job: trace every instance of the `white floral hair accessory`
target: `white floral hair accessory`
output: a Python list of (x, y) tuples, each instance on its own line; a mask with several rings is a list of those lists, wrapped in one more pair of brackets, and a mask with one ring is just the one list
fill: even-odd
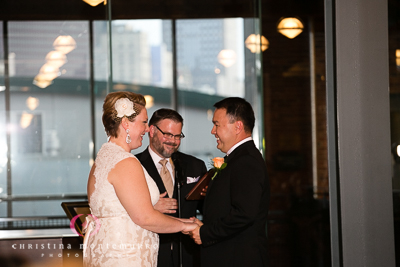
[(115, 108), (117, 112), (117, 113), (116, 117), (121, 118), (125, 116), (128, 117), (137, 112), (134, 109), (134, 103), (127, 98), (120, 98), (122, 99), (118, 99), (115, 104)]

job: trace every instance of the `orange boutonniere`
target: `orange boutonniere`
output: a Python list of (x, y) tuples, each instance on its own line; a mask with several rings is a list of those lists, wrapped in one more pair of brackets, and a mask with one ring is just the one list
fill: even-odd
[(228, 165), (226, 164), (228, 163), (224, 162), (224, 158), (220, 157), (216, 157), (212, 159), (212, 163), (214, 171), (215, 171), (213, 177), (211, 179), (213, 180), (218, 174), (219, 173)]

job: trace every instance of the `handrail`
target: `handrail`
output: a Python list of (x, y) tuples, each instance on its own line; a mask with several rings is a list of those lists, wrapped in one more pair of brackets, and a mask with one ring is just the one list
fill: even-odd
[(38, 217), (34, 216), (36, 217), (14, 217), (8, 218), (4, 217), (0, 217), (0, 223), (3, 222), (8, 222), (21, 221), (25, 221), (30, 220), (28, 221), (37, 220), (43, 220), (60, 219), (68, 219), (67, 216), (36, 216)]
[(0, 202), (3, 201), (26, 201), (45, 200), (53, 200), (80, 199), (86, 199), (87, 201), (87, 194), (62, 194), (58, 195), (47, 195), (27, 196), (10, 196), (0, 197)]

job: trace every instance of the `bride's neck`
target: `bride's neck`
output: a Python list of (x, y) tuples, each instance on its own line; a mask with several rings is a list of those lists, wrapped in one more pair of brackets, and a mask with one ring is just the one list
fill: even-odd
[(121, 140), (120, 138), (110, 137), (109, 141), (107, 142), (111, 142), (119, 146), (125, 150), (127, 152), (131, 152), (131, 148), (129, 146), (125, 141), (126, 140)]

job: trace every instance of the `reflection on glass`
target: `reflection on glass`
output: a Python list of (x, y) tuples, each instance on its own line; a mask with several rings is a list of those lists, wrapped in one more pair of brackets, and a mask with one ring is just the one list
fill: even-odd
[[(0, 21), (0, 196), (5, 196), (7, 193), (7, 153), (8, 149), (6, 139), (6, 128), (7, 130), (5, 116), (6, 112), (5, 107), (5, 95), (4, 72), (4, 57), (3, 34), (3, 23), (4, 22)], [(6, 203), (0, 203), (0, 214), (7, 214), (6, 207)]]
[(153, 107), (154, 103), (154, 97), (153, 97), (150, 95), (144, 95), (144, 97), (146, 101), (146, 109), (150, 109), (149, 108)]
[(263, 36), (259, 34), (251, 34), (246, 38), (245, 42), (246, 48), (247, 48), (253, 53), (260, 53), (260, 51), (266, 51), (264, 50), (268, 49), (269, 43), (269, 41)]
[(217, 59), (218, 57), (218, 62), (227, 68), (231, 67), (236, 61), (236, 52), (230, 49), (222, 49), (218, 54)]
[[(97, 151), (100, 149), (101, 145), (107, 141), (107, 137), (102, 122), (102, 108), (104, 99), (108, 92), (109, 86), (108, 81), (110, 74), (110, 62), (108, 57), (109, 41), (107, 26), (107, 21), (103, 20), (93, 21), (93, 52), (94, 56), (93, 60), (93, 64), (95, 95), (94, 103), (95, 115), (94, 119), (95, 133), (95, 143), (90, 145), (90, 149), (91, 153), (97, 154)], [(93, 161), (89, 161), (90, 167), (93, 163)]]
[(65, 64), (67, 60), (66, 55), (63, 53), (59, 51), (50, 51), (46, 56), (46, 62), (50, 65), (54, 66), (58, 68)]
[[(246, 90), (255, 94), (258, 86), (253, 82), (257, 80), (256, 73), (251, 71), (246, 77), (247, 87), (245, 91), (245, 60), (246, 55), (244, 35), (244, 26), (245, 20), (241, 18), (233, 19), (202, 19), (176, 20), (176, 26), (178, 93), (179, 111), (184, 118), (184, 130), (186, 137), (182, 142), (181, 149), (184, 152), (202, 159), (208, 165), (212, 157), (224, 155), (216, 147), (217, 143), (215, 137), (211, 135), (213, 111), (213, 105), (225, 97), (233, 96), (244, 97), (252, 103), (256, 112), (258, 105), (248, 98), (249, 95)], [(257, 124), (254, 132), (255, 144), (259, 143)], [(255, 58), (252, 54), (246, 61), (255, 65)], [(169, 24), (165, 23), (164, 29), (168, 28)], [(164, 30), (164, 37), (169, 32)]]
[[(172, 37), (172, 20), (117, 20), (112, 22), (112, 65), (108, 60), (109, 39), (106, 21), (93, 21), (93, 65), (90, 64), (90, 46), (89, 41), (90, 21), (10, 21), (8, 25), (9, 63), (11, 88), (9, 101), (11, 152), (11, 185), (14, 196), (41, 196), (65, 194), (85, 194), (88, 173), (93, 161), (92, 157), (107, 140), (101, 120), (104, 97), (110, 90), (129, 90), (145, 95), (149, 117), (159, 108), (171, 108), (171, 90), (173, 83), (172, 48), (172, 38), (176, 38), (177, 45), (178, 93), (179, 111), (185, 119), (184, 131), (187, 138), (183, 139), (181, 150), (202, 159), (208, 164), (210, 158), (222, 154), (216, 147), (215, 137), (211, 135), (213, 104), (226, 96), (245, 96), (245, 54), (249, 52), (244, 47), (244, 33), (243, 29), (244, 19), (176, 20), (177, 35)], [(0, 90), (0, 127), (0, 157), (0, 192), (0, 196), (6, 194), (7, 182), (6, 178), (7, 150), (5, 115), (5, 92)], [(12, 206), (12, 215), (55, 215), (60, 210), (59, 201), (49, 201), (45, 210), (35, 202), (28, 206), (15, 202)], [(90, 78), (91, 66), (94, 74), (94, 118), (91, 117)], [(72, 45), (55, 42), (61, 36), (71, 36)], [(4, 87), (4, 73), (0, 67), (0, 88)], [(94, 122), (95, 132), (95, 143), (92, 138), (91, 118)], [(145, 138), (142, 147), (134, 153), (147, 147), (149, 138)], [(246, 81), (257, 79), (252, 74)], [(60, 53), (62, 47), (70, 49)]]
[[(63, 22), (59, 21), (9, 21), (8, 26), (8, 49), (13, 55), (15, 62), (10, 73), (10, 134), (11, 144), (10, 148), (11, 156), (11, 188), (14, 196), (40, 196), (68, 194), (86, 194), (86, 178), (89, 171), (91, 155), (89, 145), (91, 141), (90, 123), (89, 52), (88, 22), (80, 21)], [(30, 207), (36, 211), (33, 215), (58, 214), (60, 209), (59, 202), (46, 202), (46, 206), (40, 205)], [(27, 207), (19, 203), (13, 203), (13, 216), (30, 214)], [(37, 86), (31, 83), (35, 76), (39, 81), (52, 81), (46, 86)], [(0, 110), (0, 125), (5, 117), (4, 110)], [(5, 141), (5, 132), (0, 132), (0, 141)], [(70, 36), (64, 39), (60, 38), (60, 31), (62, 36)], [(4, 183), (0, 179), (0, 187)]]
[[(52, 216), (64, 216), (65, 214), (60, 203), (63, 201), (57, 200), (48, 200), (46, 201), (17, 201), (13, 202), (12, 207), (14, 213), (13, 215), (17, 217)], [(86, 201), (83, 199), (78, 199), (75, 201)]]
[[(163, 34), (164, 30), (162, 27), (164, 23), (170, 24), (171, 20), (165, 20), (152, 19), (148, 20), (118, 20), (112, 21), (112, 67), (113, 87), (110, 89), (116, 91), (122, 90), (133, 91), (144, 95), (146, 99), (149, 119), (154, 111), (160, 108), (171, 108), (171, 90), (173, 82), (172, 51), (167, 49), (171, 46), (171, 39), (165, 39)], [(97, 150), (106, 141), (104, 130), (101, 120), (102, 109), (101, 109), (105, 94), (96, 100), (96, 112), (99, 114), (96, 120), (96, 142)], [(96, 51), (101, 51), (100, 47), (97, 43), (103, 44), (102, 47), (106, 47), (107, 33), (97, 30), (104, 26), (100, 22), (95, 24), (95, 62), (101, 63), (101, 53)], [(96, 81), (106, 80), (107, 76), (99, 74), (107, 72), (107, 68), (103, 66), (99, 67), (95, 63), (95, 73)], [(138, 153), (146, 148), (148, 144), (148, 138), (144, 138), (142, 147), (133, 152)]]
[[(5, 196), (7, 193), (7, 182), (6, 178), (7, 176), (7, 153), (8, 149), (5, 136), (5, 132), (4, 130), (0, 130), (0, 196)], [(0, 118), (0, 126), (5, 126), (5, 122)], [(0, 116), (6, 113), (4, 113), (4, 112), (0, 112)], [(1, 129), (5, 129), (5, 127), (1, 127)]]
[(39, 105), (39, 99), (34, 97), (29, 96), (26, 101), (26, 106), (31, 110), (35, 110)]
[[(194, 91), (210, 95), (231, 96), (237, 96), (244, 97), (244, 51), (243, 28), (243, 19), (239, 18), (233, 19), (201, 19), (179, 20), (176, 23), (177, 35), (177, 54), (178, 84), (179, 90)], [(164, 29), (171, 26), (164, 22)], [(164, 35), (169, 34), (166, 30)]]
[(29, 114), (25, 112), (21, 115), (20, 123), (20, 127), (23, 129), (25, 129), (29, 127), (31, 123), (33, 118), (33, 114)]
[[(113, 78), (114, 82), (119, 83), (125, 83), (143, 85), (151, 85), (161, 87), (172, 87), (172, 52), (167, 50), (168, 43), (162, 39), (162, 20), (116, 20), (112, 22)], [(166, 23), (170, 23), (168, 20)]]
[[(212, 158), (224, 156), (222, 152), (216, 148), (217, 144), (215, 136), (211, 135), (213, 110), (209, 110), (215, 102), (216, 102), (222, 98), (215, 99), (210, 102), (204, 101), (204, 98), (199, 97), (197, 101), (206, 103), (203, 108), (195, 107), (191, 104), (183, 106), (179, 106), (179, 110), (184, 119), (184, 126), (182, 131), (185, 133), (185, 138), (181, 142), (180, 150), (185, 153), (192, 155), (201, 159), (206, 163), (207, 168), (211, 168), (210, 163)], [(191, 99), (189, 98), (185, 100)]]
[(74, 38), (72, 36), (68, 35), (59, 35), (55, 40), (53, 43), (53, 48), (54, 46), (55, 50), (60, 52), (64, 54), (68, 54), (69, 53), (76, 48), (76, 42)]
[[(7, 214), (7, 203), (5, 202), (0, 202), (0, 215), (1, 213), (3, 217), (4, 216)], [(0, 197), (2, 194), (4, 193), (0, 193)]]

